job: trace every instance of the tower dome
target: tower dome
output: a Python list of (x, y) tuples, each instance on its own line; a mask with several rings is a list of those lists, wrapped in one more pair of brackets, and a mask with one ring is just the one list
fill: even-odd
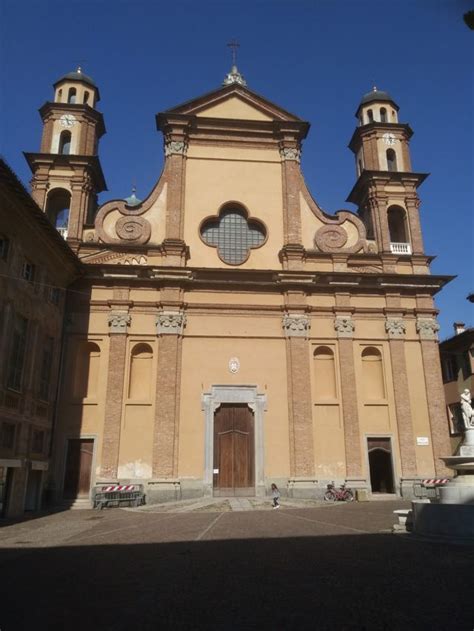
[(368, 103), (375, 102), (391, 102), (399, 109), (394, 100), (388, 92), (384, 91), (378, 90), (375, 85), (372, 90), (364, 95), (361, 100), (360, 105), (361, 106)]
[(398, 123), (398, 115), (399, 107), (388, 92), (379, 90), (375, 85), (371, 91), (363, 95), (355, 115), (359, 120), (360, 125), (369, 124), (373, 122), (390, 123)]
[(125, 202), (127, 206), (136, 206), (142, 203), (142, 202), (143, 201), (136, 197), (136, 189), (134, 186), (132, 189), (132, 194), (128, 197), (124, 199)]
[(94, 82), (92, 78), (87, 75), (83, 73), (81, 67), (78, 67), (77, 70), (66, 74), (59, 79), (55, 82), (54, 86), (63, 81), (79, 81), (87, 84), (97, 89), (96, 83)]
[(68, 73), (59, 78), (53, 85), (55, 92), (55, 102), (64, 102), (73, 104), (84, 103), (92, 107), (101, 99), (97, 85), (91, 77), (83, 73), (80, 65), (76, 70)]

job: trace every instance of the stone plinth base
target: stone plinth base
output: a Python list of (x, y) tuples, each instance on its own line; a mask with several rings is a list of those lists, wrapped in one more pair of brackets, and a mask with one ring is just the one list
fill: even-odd
[(429, 503), (412, 501), (413, 519), (413, 533), (422, 536), (453, 540), (463, 543), (474, 543), (474, 505)]
[(321, 488), (317, 479), (310, 478), (290, 478), (288, 481), (288, 497), (292, 498), (307, 499), (319, 499)]
[(470, 504), (474, 506), (474, 475), (470, 474), (466, 475), (458, 475), (445, 485), (439, 488), (439, 493), (440, 503), (445, 504)]
[[(148, 481), (146, 488), (146, 500), (147, 504), (152, 504), (170, 501), (177, 501), (182, 499), (181, 490), (181, 484), (179, 480), (161, 479), (153, 479)], [(201, 486), (201, 496), (202, 494), (202, 484)]]
[[(410, 500), (416, 499), (420, 494), (417, 496), (415, 493), (415, 485), (416, 483), (419, 490), (421, 488), (422, 480), (421, 478), (401, 478), (400, 483), (400, 494), (403, 499)], [(435, 477), (434, 475), (431, 477)]]

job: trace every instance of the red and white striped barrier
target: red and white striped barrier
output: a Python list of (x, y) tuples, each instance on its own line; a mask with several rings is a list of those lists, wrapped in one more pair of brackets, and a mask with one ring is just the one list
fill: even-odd
[(424, 486), (434, 486), (446, 484), (449, 480), (450, 479), (425, 479), (421, 481)]
[(105, 486), (101, 487), (101, 491), (103, 492), (124, 491), (131, 491), (135, 490), (135, 485), (108, 485), (110, 486)]

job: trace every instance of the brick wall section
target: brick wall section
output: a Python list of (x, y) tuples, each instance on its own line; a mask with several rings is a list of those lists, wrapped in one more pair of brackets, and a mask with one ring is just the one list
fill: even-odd
[(101, 468), (101, 477), (112, 480), (116, 479), (118, 466), (120, 435), (125, 368), (127, 335), (123, 334), (114, 334), (110, 333), (109, 362), (105, 409), (106, 411), (104, 426)]
[(43, 133), (40, 151), (42, 153), (51, 153), (52, 138), (53, 136), (54, 119), (51, 116), (44, 125), (43, 129)]
[(283, 188), (284, 194), (284, 223), (285, 229), (284, 240), (285, 244), (300, 244), (302, 240), (301, 229), (301, 218), (299, 196), (299, 186), (301, 177), (299, 164), (294, 160), (283, 160), (282, 165)]
[(153, 441), (153, 476), (160, 478), (174, 478), (178, 472), (179, 404), (179, 387), (181, 376), (181, 360), (182, 338), (177, 335), (164, 335), (160, 338), (158, 352), (158, 366), (156, 388), (154, 436)]
[(172, 154), (166, 158), (167, 162), (167, 167), (166, 174), (168, 183), (167, 202), (166, 227), (166, 233), (165, 238), (170, 239), (181, 239), (183, 236), (183, 223), (182, 216), (184, 212), (184, 192), (185, 170), (185, 156), (178, 154)]
[(357, 391), (355, 377), (355, 370), (353, 352), (353, 340), (340, 338), (339, 341), (339, 355), (341, 370), (341, 385), (344, 423), (344, 436), (346, 460), (346, 474), (347, 478), (362, 478), (362, 472), (360, 434), (358, 412)]
[(308, 341), (302, 337), (289, 337), (287, 341), (288, 371), (289, 385), (290, 462), (290, 476), (295, 477), (314, 477), (314, 454), (310, 372)]
[(449, 433), (446, 411), (446, 407), (444, 391), (441, 372), (439, 350), (437, 341), (425, 340), (421, 340), (421, 345), (426, 387), (427, 398), (431, 429), (431, 435), (435, 465), (435, 471), (437, 476), (451, 476), (453, 472), (445, 466), (440, 457), (450, 456), (452, 452), (450, 444)]
[(377, 206), (376, 212), (378, 215), (378, 223), (380, 231), (378, 245), (382, 252), (391, 252), (390, 243), (390, 235), (388, 222), (387, 209), (388, 198), (386, 194), (377, 193), (376, 208)]
[(402, 154), (404, 170), (406, 173), (412, 170), (410, 153), (409, 148), (409, 141), (407, 137), (403, 134), (402, 138), (400, 141), (400, 145)]
[(410, 404), (404, 347), (404, 340), (390, 339), (390, 348), (394, 393), (401, 461), (402, 476), (408, 478), (417, 476), (416, 458), (414, 440), (413, 427)]
[(415, 194), (406, 197), (405, 201), (410, 231), (410, 235), (413, 254), (423, 254), (424, 250), (419, 213), (419, 200), (415, 192)]

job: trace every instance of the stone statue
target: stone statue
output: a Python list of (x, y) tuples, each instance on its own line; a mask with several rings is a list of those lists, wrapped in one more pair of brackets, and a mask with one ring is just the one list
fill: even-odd
[(471, 394), (469, 389), (465, 389), (460, 396), (461, 400), (461, 407), (463, 422), (464, 426), (466, 430), (470, 429), (474, 429), (474, 411), (471, 402)]

